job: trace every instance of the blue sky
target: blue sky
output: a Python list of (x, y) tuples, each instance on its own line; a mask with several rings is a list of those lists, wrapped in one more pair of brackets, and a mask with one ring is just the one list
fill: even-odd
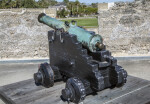
[[(80, 1), (82, 3), (96, 3), (97, 2), (101, 3), (105, 2), (108, 3), (106, 2), (111, 2), (124, 1), (122, 2), (126, 1), (130, 1), (130, 2), (135, 0), (77, 0)], [(60, 2), (64, 0), (56, 0), (59, 2)], [(68, 0), (71, 1), (76, 1), (74, 0)]]

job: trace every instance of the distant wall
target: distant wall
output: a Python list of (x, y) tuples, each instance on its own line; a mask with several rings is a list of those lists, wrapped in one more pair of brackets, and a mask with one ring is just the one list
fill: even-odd
[(38, 22), (37, 19), (38, 15), (43, 12), (53, 17), (56, 17), (56, 9), (51, 8), (49, 9), (0, 9), (0, 59), (23, 58), (41, 58), (48, 57), (48, 46), (47, 35), (47, 31), (51, 30), (51, 28)]
[(0, 9), (0, 14), (5, 14), (9, 13), (14, 14), (18, 14), (31, 13), (45, 13), (50, 16), (52, 17), (56, 17), (56, 8), (35, 8), (37, 9), (33, 8), (20, 8), (14, 9), (15, 8), (11, 9)]
[(129, 54), (129, 55), (133, 54), (150, 55), (150, 0), (136, 0), (135, 2), (127, 3), (122, 3), (124, 2), (118, 3), (116, 3), (115, 6), (108, 10), (103, 11), (99, 10), (99, 15), (98, 19), (99, 25), (99, 34), (100, 34), (104, 37), (104, 41), (107, 46), (108, 49), (114, 54), (120, 53), (123, 54)]
[(111, 3), (99, 3), (98, 6), (98, 11), (100, 11), (107, 10), (114, 6), (115, 3), (113, 2)]
[(98, 5), (98, 9), (101, 10), (107, 10), (108, 8), (108, 3), (99, 3)]

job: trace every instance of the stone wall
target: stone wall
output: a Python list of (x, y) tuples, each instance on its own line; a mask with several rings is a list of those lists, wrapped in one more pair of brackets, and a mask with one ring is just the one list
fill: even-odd
[(99, 9), (99, 15), (98, 19), (99, 25), (99, 34), (100, 34), (104, 37), (104, 41), (108, 49), (108, 50), (112, 51), (113, 54), (119, 54), (119, 53), (123, 55), (123, 54), (134, 55), (138, 54), (145, 55), (150, 55), (150, 0), (136, 0), (135, 2), (127, 3), (119, 2), (121, 3), (116, 3), (115, 6), (110, 9), (105, 11), (100, 11)]
[[(99, 34), (101, 34), (104, 38), (104, 42), (106, 45), (108, 50), (109, 50), (115, 55), (121, 54), (122, 55), (134, 55), (138, 54), (143, 55), (150, 55), (150, 4), (150, 0), (144, 0), (142, 1), (137, 1), (130, 3), (116, 3), (115, 6), (108, 10), (102, 11), (99, 10), (99, 15), (98, 19), (99, 25)], [(0, 9), (0, 59), (29, 58), (48, 58), (48, 51), (47, 31), (51, 30), (48, 26), (38, 23), (37, 18), (39, 13), (44, 12), (54, 17), (56, 16), (56, 10), (51, 8), (52, 9)], [(97, 29), (88, 29), (91, 31), (97, 31)]]
[(13, 9), (15, 8), (11, 9), (0, 9), (0, 14), (8, 14), (6, 13), (14, 14), (18, 14), (31, 13), (45, 13), (50, 16), (52, 17), (56, 17), (56, 11), (57, 13), (56, 8), (35, 8), (37, 9), (33, 8), (21, 8)]
[[(47, 33), (49, 30), (53, 30), (51, 28), (38, 22), (37, 19), (38, 15), (42, 12), (44, 12), (49, 15), (53, 17), (56, 17), (56, 10), (51, 8), (49, 9), (0, 9), (0, 59), (20, 59), (31, 58), (48, 58), (49, 56), (49, 51), (48, 44)], [(94, 31), (97, 33), (98, 33), (98, 29), (94, 29), (89, 29), (89, 31)]]
[(56, 17), (56, 10), (52, 8), (50, 9), (1, 9), (0, 12), (0, 59), (25, 58), (43, 58), (48, 57), (48, 48), (47, 35), (47, 31), (51, 30), (50, 27), (49, 27), (38, 22), (37, 19), (38, 15), (42, 12), (44, 12), (53, 17)]

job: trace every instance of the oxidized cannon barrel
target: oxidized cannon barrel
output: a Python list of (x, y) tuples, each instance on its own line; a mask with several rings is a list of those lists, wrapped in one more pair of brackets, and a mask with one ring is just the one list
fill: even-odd
[(77, 26), (75, 22), (75, 24), (74, 26), (71, 22), (70, 24), (66, 22), (61, 21), (46, 15), (47, 14), (41, 13), (38, 18), (38, 21), (41, 23), (43, 23), (49, 26), (54, 29), (61, 29), (61, 28), (65, 30), (63, 31), (65, 31), (72, 35), (76, 35), (77, 36), (77, 40), (82, 43), (82, 45), (89, 49), (91, 52), (95, 52), (104, 48), (103, 41), (103, 40), (101, 36), (97, 34), (93, 34), (90, 32), (82, 28)]
[(66, 27), (64, 22), (62, 21), (60, 21), (54, 18), (50, 18), (52, 17), (45, 15), (47, 14), (42, 13), (40, 15), (39, 13), (38, 20), (40, 23), (43, 23), (49, 26), (54, 29), (60, 29), (63, 28), (66, 32)]

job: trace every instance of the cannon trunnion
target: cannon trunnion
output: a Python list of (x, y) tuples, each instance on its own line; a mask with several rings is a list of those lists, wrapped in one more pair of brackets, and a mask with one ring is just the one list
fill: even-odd
[[(112, 57), (110, 52), (104, 48), (95, 52), (90, 51), (82, 45), (82, 43), (77, 40), (77, 36), (64, 31), (61, 29), (57, 29), (54, 31), (49, 31), (48, 34), (49, 48), (50, 60), (50, 64), (46, 63), (42, 63), (39, 67), (38, 72), (34, 74), (35, 84), (38, 85), (42, 85), (48, 88), (53, 86), (55, 81), (64, 80), (66, 83), (66, 87), (62, 91), (62, 99), (67, 101), (71, 101), (75, 103), (78, 103), (84, 100), (86, 96), (94, 92), (100, 91), (106, 88), (119, 87), (123, 85), (126, 83), (127, 75), (127, 73), (121, 66), (117, 65), (117, 60), (113, 57)], [(93, 32), (92, 35), (96, 35)]]

